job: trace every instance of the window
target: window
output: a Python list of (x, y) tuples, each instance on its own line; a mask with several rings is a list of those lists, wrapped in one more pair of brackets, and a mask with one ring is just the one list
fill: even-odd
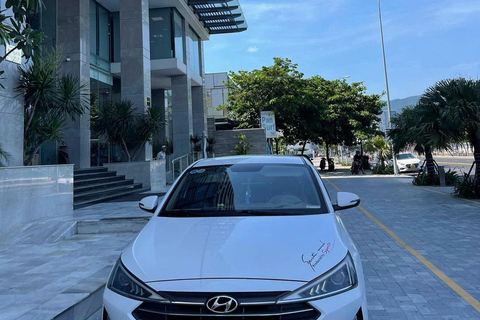
[(187, 38), (189, 50), (189, 67), (198, 74), (201, 75), (200, 66), (200, 46), (199, 48), (200, 41), (199, 37), (191, 27), (189, 27), (188, 32), (188, 36)]
[(313, 174), (307, 166), (300, 165), (264, 164), (236, 164), (194, 168), (186, 173), (166, 204), (165, 211), (159, 214), (169, 216), (203, 216), (255, 214), (281, 215), (325, 213), (326, 209), (320, 197), (320, 193)]
[(161, 9), (154, 9), (150, 10), (150, 54), (152, 60), (158, 59), (173, 58), (174, 56), (174, 45), (172, 41), (171, 14), (171, 8), (163, 8)]

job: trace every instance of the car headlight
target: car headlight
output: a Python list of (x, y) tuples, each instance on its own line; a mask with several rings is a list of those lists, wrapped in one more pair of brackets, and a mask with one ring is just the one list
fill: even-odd
[(139, 280), (134, 277), (123, 265), (119, 258), (111, 273), (107, 283), (107, 288), (121, 295), (132, 299), (139, 300), (153, 300), (163, 302), (168, 302), (167, 299), (159, 295), (152, 289), (148, 287)]
[(313, 280), (304, 286), (296, 290), (284, 297), (279, 299), (279, 303), (285, 302), (300, 301), (315, 300), (335, 295), (353, 289), (358, 283), (357, 273), (352, 259), (350, 253), (348, 253), (344, 260), (330, 270), (319, 277)]

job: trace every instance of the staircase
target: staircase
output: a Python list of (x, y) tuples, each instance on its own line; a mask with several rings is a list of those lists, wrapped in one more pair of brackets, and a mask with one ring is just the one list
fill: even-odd
[(102, 202), (149, 190), (149, 188), (143, 188), (141, 183), (136, 183), (131, 179), (125, 179), (125, 175), (117, 175), (115, 171), (108, 171), (108, 168), (99, 167), (93, 168), (74, 170), (74, 188), (73, 192), (74, 196), (74, 209), (75, 209)]

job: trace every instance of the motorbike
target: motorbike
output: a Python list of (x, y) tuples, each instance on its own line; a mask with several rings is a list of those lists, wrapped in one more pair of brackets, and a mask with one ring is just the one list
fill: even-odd
[(328, 160), (328, 171), (334, 171), (335, 169), (334, 160), (330, 158)]
[(353, 174), (359, 174), (359, 171), (360, 167), (362, 164), (361, 160), (355, 160), (352, 165), (350, 169), (352, 175)]
[(323, 157), (322, 156), (320, 163), (320, 168), (322, 171), (325, 170), (326, 164), (326, 159)]

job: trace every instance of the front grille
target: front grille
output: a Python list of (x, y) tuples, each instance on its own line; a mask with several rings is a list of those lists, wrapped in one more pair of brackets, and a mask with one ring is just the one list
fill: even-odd
[[(270, 320), (314, 320), (319, 318), (320, 313), (306, 302), (282, 304), (275, 304), (276, 299), (286, 292), (224, 293), (185, 293), (161, 292), (162, 295), (170, 299), (171, 303), (144, 302), (132, 313), (136, 320), (193, 320), (197, 319), (204, 320), (251, 320), (255, 319)], [(239, 304), (238, 308), (233, 312), (226, 314), (216, 314), (207, 309), (206, 302), (211, 298), (220, 295), (226, 295), (236, 299)]]

